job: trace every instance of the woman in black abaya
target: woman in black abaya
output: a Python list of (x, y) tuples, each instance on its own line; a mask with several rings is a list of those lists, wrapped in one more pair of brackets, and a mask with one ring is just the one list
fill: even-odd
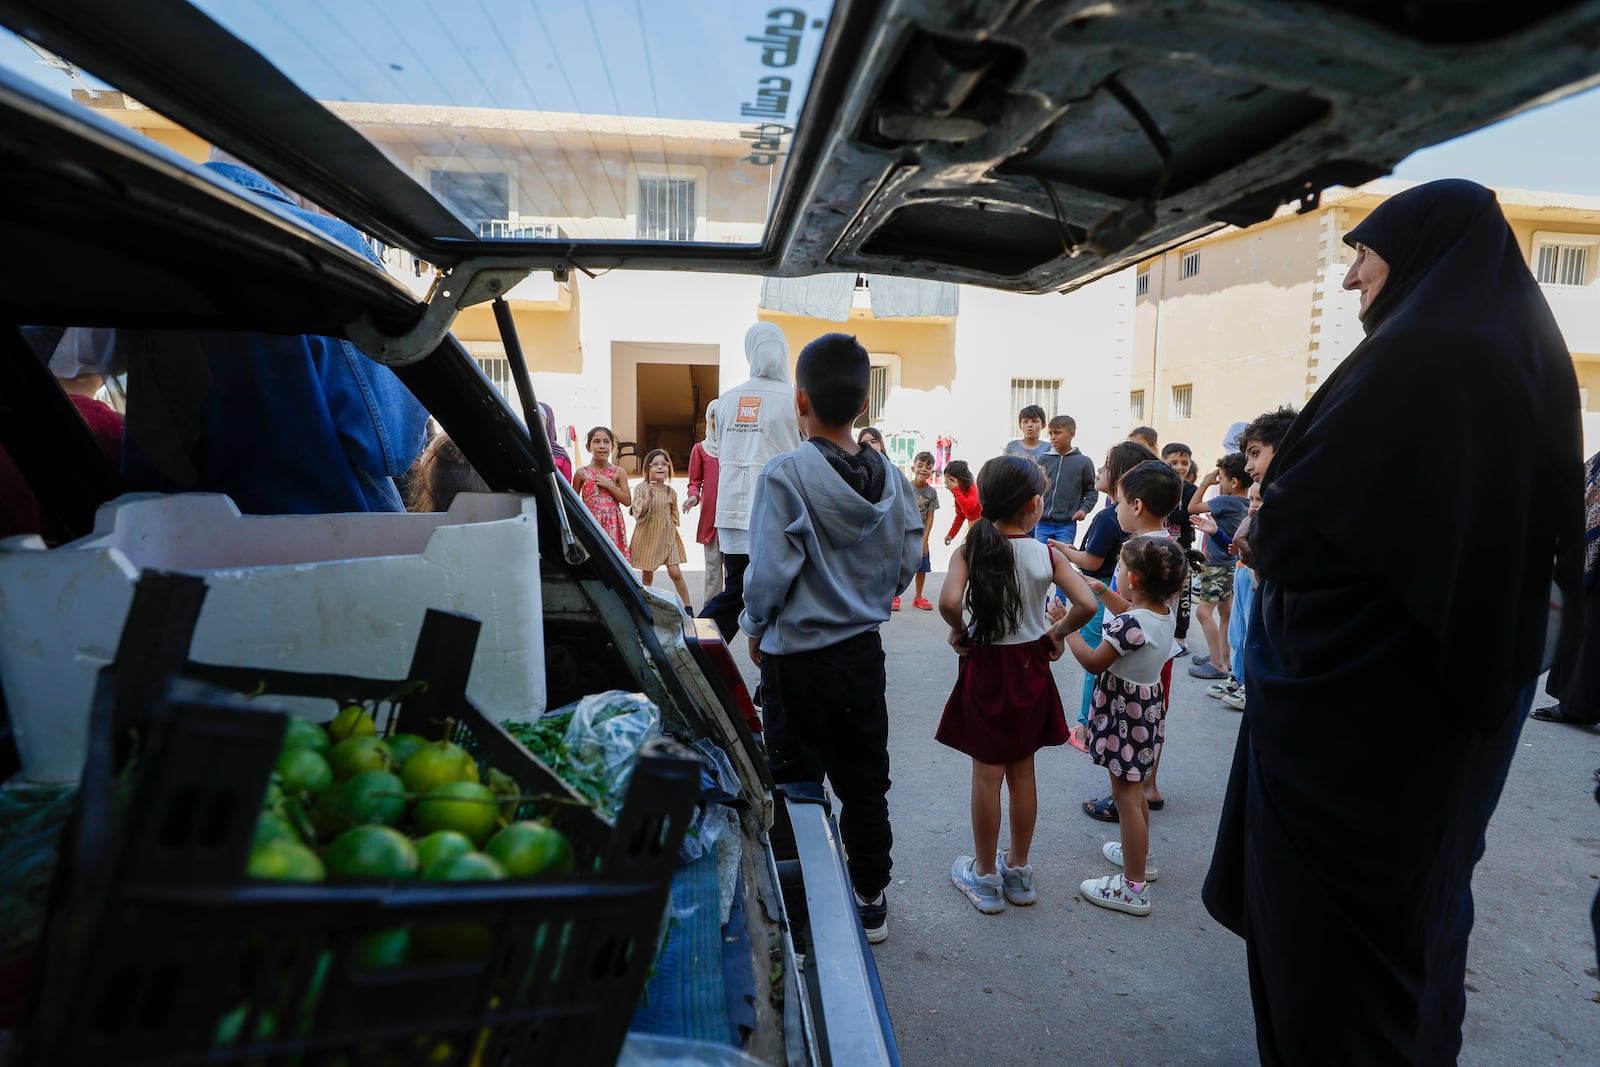
[[(1364, 340), (1316, 392), (1281, 443), (1267, 472), (1251, 539), (1260, 585), (1245, 651), (1247, 707), (1204, 897), (1211, 914), (1246, 939), (1259, 1051), (1265, 1064), (1451, 1064), (1460, 1050), (1466, 947), (1473, 916), (1469, 882), (1540, 672), (1576, 635), (1582, 533), (1580, 417), (1576, 379), (1567, 348), (1491, 191), (1468, 181), (1440, 181), (1390, 198), (1347, 236), (1357, 258), (1344, 287), (1360, 290)], [(1378, 526), (1371, 510), (1333, 505), (1362, 497), (1378, 475), (1390, 486), (1396, 509)], [(1552, 580), (1563, 595), (1557, 619)]]

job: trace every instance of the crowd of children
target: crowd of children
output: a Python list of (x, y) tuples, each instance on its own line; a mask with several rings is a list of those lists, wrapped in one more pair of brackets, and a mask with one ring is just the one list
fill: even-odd
[[(1072, 744), (1108, 771), (1110, 795), (1083, 802), (1087, 815), (1119, 825), (1101, 855), (1119, 871), (1082, 880), (1078, 895), (1097, 906), (1141, 916), (1151, 911), (1150, 813), (1165, 806), (1158, 782), (1174, 659), (1185, 657), (1191, 612), (1206, 640), (1189, 674), (1215, 683), (1207, 693), (1241, 710), (1246, 699), (1238, 665), (1253, 582), (1248, 567), (1247, 516), (1260, 499), (1251, 495), (1295, 413), (1271, 412), (1236, 430), (1232, 448), (1201, 476), (1189, 445), (1173, 442), (1157, 453), (1157, 431), (1141, 426), (1109, 449), (1098, 467), (1075, 446), (1076, 421), (1030, 405), (1019, 412), (1019, 437), (977, 471), (949, 453), (953, 440), (915, 456), (907, 479), (886, 456), (881, 432), (852, 425), (867, 404), (871, 361), (855, 338), (833, 333), (808, 344), (796, 365), (795, 402), (803, 444), (767, 463), (754, 493), (741, 625), (761, 674), (767, 747), (777, 782), (829, 780), (842, 806), (840, 825), (863, 924), (872, 943), (885, 938), (892, 834), (888, 819), (888, 731), (882, 644), (878, 632), (914, 581), (912, 607), (933, 611), (925, 586), (941, 479), (953, 505), (946, 546), (968, 529), (952, 557), (936, 604), (959, 658), (956, 681), (935, 730), (936, 739), (970, 757), (973, 850), (954, 859), (950, 881), (982, 913), (1037, 901), (1031, 847), (1039, 803), (1033, 763), (1039, 748)], [(591, 459), (573, 475), (574, 487), (647, 585), (663, 566), (688, 604), (671, 459), (658, 449), (644, 459), (645, 478), (633, 487), (613, 461), (615, 435), (597, 426), (585, 441)], [(1069, 719), (1050, 665), (1067, 653), (1085, 670), (1084, 684)], [(705, 494), (703, 469), (695, 469), (685, 510)], [(1009, 841), (1001, 845), (1002, 793), (1009, 798)], [(638, 520), (629, 543), (622, 509)]]

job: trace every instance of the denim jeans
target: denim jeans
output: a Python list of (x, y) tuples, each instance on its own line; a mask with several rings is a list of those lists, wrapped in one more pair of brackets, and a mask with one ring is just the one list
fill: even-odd
[[(1097, 611), (1093, 618), (1078, 631), (1091, 649), (1098, 647), (1102, 642), (1103, 617), (1106, 610), (1103, 603), (1096, 601)], [(1096, 676), (1086, 671), (1082, 688), (1081, 708), (1077, 720), (1081, 724), (1086, 724), (1089, 718), (1089, 714)]]
[(1042, 543), (1052, 539), (1064, 544), (1075, 544), (1077, 521), (1060, 522), (1040, 519), (1033, 532), (1036, 539)]
[(1249, 569), (1239, 568), (1235, 574), (1233, 602), (1227, 637), (1231, 652), (1235, 678), (1242, 680), (1244, 673), (1244, 654), (1251, 605), (1255, 591)]

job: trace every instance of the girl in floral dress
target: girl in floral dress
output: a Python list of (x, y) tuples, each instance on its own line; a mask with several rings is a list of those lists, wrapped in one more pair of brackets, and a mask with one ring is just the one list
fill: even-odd
[(1148, 806), (1141, 782), (1153, 769), (1163, 744), (1166, 695), (1160, 676), (1172, 643), (1176, 620), (1170, 601), (1188, 578), (1187, 561), (1179, 544), (1166, 536), (1139, 535), (1126, 542), (1120, 555), (1126, 587), (1120, 595), (1095, 578), (1087, 583), (1112, 616), (1104, 622), (1102, 643), (1092, 649), (1076, 631), (1068, 636), (1065, 644), (1085, 671), (1097, 675), (1090, 706), (1088, 749), (1096, 765), (1107, 767), (1119, 820), (1120, 840), (1106, 843), (1102, 851), (1107, 860), (1124, 869), (1120, 874), (1082, 881), (1079, 893), (1091, 904), (1136, 915), (1147, 915), (1152, 908), (1146, 885), (1156, 879), (1156, 868), (1148, 864)]
[(615, 435), (608, 427), (598, 426), (589, 431), (585, 443), (591, 459), (574, 474), (573, 486), (602, 529), (614, 543), (625, 561), (629, 560), (623, 507), (631, 505), (632, 495), (625, 473), (610, 461), (615, 445)]

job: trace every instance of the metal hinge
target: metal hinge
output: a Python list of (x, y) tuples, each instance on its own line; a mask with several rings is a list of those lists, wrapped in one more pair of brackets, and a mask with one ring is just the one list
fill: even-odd
[(346, 334), (367, 356), (387, 366), (405, 366), (418, 362), (438, 347), (461, 309), (501, 297), (532, 272), (532, 268), (506, 265), (504, 261), (488, 258), (471, 258), (438, 276), (429, 292), (423, 317), (412, 329), (399, 336), (392, 336), (379, 329), (368, 311), (346, 325)]

